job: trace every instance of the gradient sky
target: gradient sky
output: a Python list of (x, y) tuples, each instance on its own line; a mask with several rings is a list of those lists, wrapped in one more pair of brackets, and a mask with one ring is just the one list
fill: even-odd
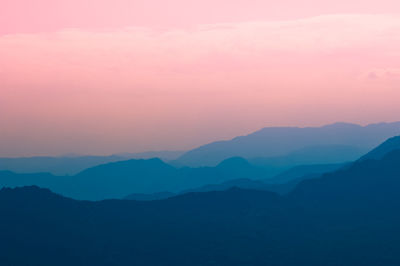
[(294, 125), (298, 126), (319, 125), (339, 121), (366, 123), (400, 120), (400, 0), (296, 0), (234, 0), (203, 0), (145, 0), (2, 0), (0, 4), (0, 156), (58, 155), (67, 153), (100, 154), (170, 149), (174, 150), (187, 149), (212, 141), (248, 133), (266, 126)]

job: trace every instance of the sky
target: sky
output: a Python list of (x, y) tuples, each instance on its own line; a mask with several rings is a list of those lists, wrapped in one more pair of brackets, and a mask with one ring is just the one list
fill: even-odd
[(243, 135), (268, 126), (316, 126), (339, 121), (363, 124), (400, 120), (400, 0), (296, 0), (271, 1), (267, 0), (206, 0), (202, 1), (188, 0), (0, 0), (0, 156), (7, 157), (45, 155), (59, 155), (71, 153), (104, 155), (122, 152), (139, 152), (153, 150), (185, 150), (213, 141)]

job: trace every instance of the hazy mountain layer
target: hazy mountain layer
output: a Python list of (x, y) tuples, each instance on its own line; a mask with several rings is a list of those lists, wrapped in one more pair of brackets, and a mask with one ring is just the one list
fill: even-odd
[(0, 170), (6, 171), (10, 171), (18, 173), (28, 173), (47, 172), (56, 175), (74, 175), (88, 168), (102, 164), (120, 161), (130, 159), (148, 159), (156, 157), (166, 161), (174, 160), (184, 153), (182, 151), (160, 151), (156, 152), (130, 153), (123, 153), (110, 156), (85, 156), (75, 155), (56, 157), (37, 157), (15, 158), (0, 158)]
[[(179, 165), (198, 166), (212, 166), (229, 157), (238, 156), (248, 159), (259, 158), (267, 158), (276, 157), (280, 158), (280, 164), (285, 163), (283, 157), (295, 153), (286, 160), (300, 160), (297, 164), (324, 163), (338, 163), (356, 159), (369, 150), (378, 145), (388, 138), (395, 136), (400, 134), (400, 122), (388, 123), (372, 124), (365, 127), (353, 124), (338, 123), (321, 127), (308, 127), (304, 128), (292, 127), (276, 127), (266, 128), (245, 136), (237, 137), (231, 140), (214, 142), (189, 151), (181, 156), (175, 163)], [(317, 157), (318, 161), (314, 161), (317, 154), (324, 155)], [(296, 153), (301, 154), (301, 156), (296, 156)]]
[(171, 166), (158, 159), (121, 161), (102, 165), (87, 169), (74, 176), (55, 176), (46, 173), (30, 174), (17, 174), (7, 171), (0, 172), (0, 186), (14, 187), (19, 186), (36, 185), (45, 188), (49, 188), (57, 193), (77, 199), (99, 200), (115, 198), (121, 198), (133, 193), (151, 194), (165, 191), (176, 192), (209, 184), (218, 184), (229, 180), (246, 178), (253, 179), (265, 179), (271, 176), (268, 170), (251, 165), (245, 160), (241, 158), (231, 158), (214, 167), (186, 168), (177, 169)]
[(334, 171), (344, 166), (343, 164), (335, 164), (333, 165), (310, 165), (298, 166), (288, 170), (274, 177), (262, 180), (242, 179), (237, 179), (231, 180), (218, 184), (208, 184), (201, 187), (188, 189), (178, 192), (179, 193), (164, 192), (149, 194), (138, 194), (136, 193), (128, 195), (125, 199), (136, 200), (156, 200), (165, 199), (182, 194), (193, 192), (198, 192), (221, 191), (228, 190), (232, 188), (236, 188), (260, 190), (274, 192), (280, 194), (285, 194), (294, 189), (297, 184), (306, 179), (317, 178), (325, 173)]

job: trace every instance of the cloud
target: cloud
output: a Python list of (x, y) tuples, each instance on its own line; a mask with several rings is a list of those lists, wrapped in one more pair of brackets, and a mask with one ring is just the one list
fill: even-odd
[[(253, 89), (265, 87), (276, 88), (295, 86), (295, 84), (318, 86), (330, 79), (337, 85), (339, 79), (343, 79), (342, 85), (350, 78), (356, 79), (364, 72), (372, 78), (382, 76), (382, 70), (369, 73), (371, 69), (381, 68), (398, 69), (398, 57), (392, 55), (400, 53), (400, 16), (387, 15), (338, 14), (286, 21), (261, 21), (204, 25), (189, 30), (177, 29), (161, 30), (139, 27), (130, 27), (89, 31), (78, 29), (67, 29), (51, 33), (6, 35), (0, 37), (0, 80), (5, 84), (18, 84), (24, 87), (58, 90), (68, 86), (69, 91), (116, 91), (137, 90), (134, 92), (143, 96), (143, 91), (165, 93), (175, 89), (185, 92), (227, 90), (239, 90), (250, 85)], [(387, 76), (393, 75), (385, 72)]]
[(80, 55), (90, 56), (97, 52), (101, 55), (114, 54), (127, 55), (135, 55), (145, 53), (144, 55), (154, 55), (184, 60), (190, 60), (197, 59), (211, 51), (230, 53), (238, 55), (249, 55), (269, 50), (308, 51), (316, 52), (366, 45), (382, 45), (388, 40), (399, 42), (400, 37), (398, 33), (400, 29), (400, 17), (385, 15), (328, 15), (292, 21), (234, 23), (207, 25), (202, 25), (192, 30), (185, 30), (173, 29), (162, 31), (136, 27), (104, 30), (100, 31), (86, 31), (78, 29), (66, 29), (55, 33), (37, 34), (26, 34), (8, 35), (0, 37), (1, 48), (6, 48), (6, 53), (13, 49), (32, 49), (32, 52), (49, 48), (49, 51), (61, 51), (72, 53), (80, 52)]
[(242, 75), (259, 79), (268, 71), (272, 75), (294, 75), (291, 71), (308, 64), (308, 71), (330, 68), (329, 65), (346, 68), (346, 60), (351, 64), (364, 64), (368, 60), (374, 60), (378, 57), (385, 59), (391, 68), (394, 60), (388, 55), (399, 52), (400, 42), (400, 16), (343, 14), (344, 15), (329, 15), (290, 21), (263, 21), (206, 25), (201, 25), (192, 30), (172, 29), (160, 31), (148, 28), (134, 27), (88, 31), (77, 29), (67, 29), (53, 33), (8, 35), (0, 37), (0, 78), (10, 81), (24, 82), (19, 78), (23, 75), (26, 83), (43, 85), (60, 83), (80, 87), (98, 87), (104, 84), (115, 87), (144, 87), (148, 88), (163, 87), (186, 87), (196, 81), (209, 85), (213, 83), (224, 82), (223, 77)]

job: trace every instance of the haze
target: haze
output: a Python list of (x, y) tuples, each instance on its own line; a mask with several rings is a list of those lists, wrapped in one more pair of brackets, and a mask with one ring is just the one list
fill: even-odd
[(359, 1), (310, 1), (200, 1), (189, 0), (155, 1), (130, 1), (126, 0), (98, 1), (3, 0), (0, 9), (0, 156), (52, 155), (69, 153), (100, 154), (154, 150), (176, 150), (187, 149), (212, 141), (248, 133), (266, 126), (294, 125), (298, 126), (319, 125), (337, 121), (368, 123), (400, 120), (400, 2), (387, 0)]

